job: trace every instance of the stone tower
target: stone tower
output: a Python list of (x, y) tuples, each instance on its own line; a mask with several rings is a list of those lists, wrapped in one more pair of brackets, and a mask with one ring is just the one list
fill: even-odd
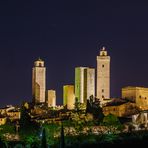
[(84, 67), (76, 67), (75, 70), (75, 97), (79, 99), (77, 100), (81, 103), (87, 103), (87, 99), (89, 99), (89, 97), (93, 95), (94, 97), (95, 95), (95, 70), (94, 68)]
[(97, 94), (97, 98), (99, 98), (102, 104), (107, 98), (108, 100), (110, 97), (110, 56), (107, 55), (107, 52), (104, 46), (100, 51), (100, 55), (98, 56), (97, 57), (97, 88), (96, 92)]
[(32, 70), (32, 88), (33, 102), (36, 103), (45, 103), (45, 98), (46, 82), (46, 68), (44, 66), (44, 61), (39, 58), (38, 60), (34, 62), (34, 66)]
[(56, 91), (54, 90), (47, 90), (46, 93), (46, 100), (47, 98), (46, 102), (48, 107), (55, 107), (56, 105)]
[(74, 109), (75, 99), (74, 89), (74, 85), (64, 85), (63, 88), (63, 104), (64, 106), (67, 105), (67, 109), (71, 109), (69, 110)]

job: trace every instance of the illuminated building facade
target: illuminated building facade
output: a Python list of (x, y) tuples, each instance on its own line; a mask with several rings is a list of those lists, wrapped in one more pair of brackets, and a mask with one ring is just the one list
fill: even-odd
[(0, 125), (4, 125), (6, 123), (7, 119), (7, 117), (0, 115)]
[(39, 58), (38, 60), (34, 62), (34, 66), (32, 70), (32, 88), (33, 102), (36, 103), (45, 103), (45, 98), (46, 82), (46, 68), (44, 66), (44, 61)]
[(74, 90), (74, 86), (72, 85), (66, 85), (64, 86), (63, 87), (63, 105), (68, 107), (66, 108), (70, 110), (73, 109), (74, 109), (75, 99)]
[(147, 110), (148, 108), (148, 88), (140, 87), (135, 87), (130, 86), (122, 88), (122, 98), (128, 99), (136, 103), (137, 107), (138, 107), (142, 110)]
[[(138, 112), (137, 107), (135, 103), (127, 102), (125, 103), (117, 105), (114, 105), (106, 106), (102, 108), (103, 112), (104, 115), (106, 116), (110, 114), (114, 115), (118, 117), (124, 117), (132, 115)], [(118, 99), (120, 98), (115, 98)]]
[(56, 105), (56, 91), (54, 90), (47, 90), (46, 94), (47, 102), (46, 102), (48, 107), (55, 107)]
[(87, 101), (87, 99), (89, 99), (91, 95), (95, 96), (95, 70), (94, 68), (82, 67), (76, 67), (75, 70), (75, 95), (79, 102), (82, 103), (86, 103)]
[(106, 49), (103, 47), (100, 52), (100, 54), (101, 55), (97, 56), (97, 88), (96, 92), (97, 98), (99, 98), (102, 104), (106, 102), (104, 101), (110, 98), (110, 56), (108, 56)]

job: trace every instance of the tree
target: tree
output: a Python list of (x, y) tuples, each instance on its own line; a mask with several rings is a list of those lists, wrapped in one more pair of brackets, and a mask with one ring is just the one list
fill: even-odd
[(29, 127), (31, 122), (31, 118), (29, 114), (29, 112), (25, 105), (23, 104), (21, 108), (21, 112), (20, 121), (20, 126), (21, 130), (24, 129), (28, 128)]
[(90, 102), (87, 98), (86, 110), (86, 113), (91, 113), (91, 109)]
[(115, 132), (117, 130), (122, 130), (123, 128), (123, 126), (120, 122), (117, 116), (113, 115), (114, 114), (110, 114), (106, 116), (103, 118), (103, 125), (108, 126), (108, 129), (109, 127), (110, 131), (114, 131)]
[(102, 121), (102, 120), (104, 116), (102, 109), (100, 106), (100, 101), (96, 98), (95, 98), (92, 96), (91, 95), (89, 100), (87, 100), (86, 113), (86, 114), (89, 113), (93, 114), (93, 116), (94, 118), (100, 120), (98, 121)]
[(77, 97), (75, 99), (75, 110), (78, 112), (80, 109), (80, 103)]
[(7, 148), (7, 147), (4, 141), (2, 141), (1, 137), (0, 140), (0, 148)]
[(47, 146), (46, 133), (45, 129), (44, 127), (42, 134), (41, 147), (42, 148), (47, 148)]
[(92, 95), (88, 98), (90, 99), (87, 99), (86, 109), (86, 113), (92, 113), (92, 108), (94, 100), (94, 96)]
[(40, 127), (38, 123), (34, 121), (31, 120), (31, 118), (29, 110), (25, 105), (22, 105), (21, 109), (21, 113), (20, 122), (19, 121), (20, 128), (19, 133), (22, 139), (24, 139), (27, 143), (26, 138), (27, 137), (31, 137), (29, 136), (33, 137), (31, 136), (37, 136), (40, 128), (38, 127)]
[(90, 102), (91, 107), (94, 101), (94, 96), (92, 94), (89, 98)]
[(116, 115), (110, 114), (106, 116), (103, 118), (103, 124), (106, 126), (116, 126), (121, 125), (120, 121), (119, 121), (118, 117), (114, 116)]
[(65, 143), (64, 134), (64, 130), (63, 125), (62, 123), (61, 130), (61, 135), (60, 144), (60, 148), (65, 148)]
[(93, 121), (93, 115), (89, 113), (87, 113), (85, 117), (85, 120), (86, 122)]
[(2, 135), (3, 137), (3, 134), (7, 133), (14, 134), (15, 132), (15, 126), (13, 124), (9, 125), (10, 124), (4, 124), (6, 125), (1, 125), (0, 128), (1, 128), (0, 133), (0, 137)]

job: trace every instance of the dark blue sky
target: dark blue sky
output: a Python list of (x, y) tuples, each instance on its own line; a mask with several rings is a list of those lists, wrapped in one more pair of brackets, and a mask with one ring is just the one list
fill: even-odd
[(99, 53), (99, 49), (103, 46), (107, 48), (111, 58), (111, 96), (114, 97), (120, 96), (120, 91), (123, 86), (131, 85), (136, 86), (143, 86), (148, 87), (148, 67), (147, 69), (148, 60), (148, 2), (134, 2), (116, 1), (98, 0), (98, 2), (93, 0), (85, 1), (68, 0), (66, 1), (62, 0), (56, 1), (57, 0), (40, 1), (36, 0), (32, 1), (12, 0), (1, 0), (0, 3), (0, 81), (0, 100), (1, 106), (8, 104), (20, 104), (23, 100), (31, 101), (31, 79), (33, 63), (40, 56), (45, 62), (47, 69), (47, 89), (57, 89), (57, 95), (58, 103), (62, 103), (62, 86), (65, 84), (74, 84), (74, 68), (77, 66), (85, 66), (96, 67), (96, 57)]

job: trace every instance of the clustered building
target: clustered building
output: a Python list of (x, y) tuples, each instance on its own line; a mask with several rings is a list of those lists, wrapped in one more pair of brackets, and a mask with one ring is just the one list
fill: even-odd
[[(63, 86), (63, 106), (57, 106), (56, 101), (56, 90), (52, 89), (46, 89), (46, 68), (43, 60), (39, 58), (39, 59), (35, 61), (32, 70), (32, 96), (33, 108), (32, 104), (26, 103), (23, 105), (28, 108), (31, 104), (31, 110), (32, 118), (36, 121), (46, 121), (44, 119), (51, 118), (47, 120), (52, 122), (52, 114), (51, 109), (55, 109), (60, 110), (64, 108), (71, 110), (75, 109), (77, 103), (84, 109), (85, 109), (87, 103), (90, 98), (95, 100), (96, 104), (101, 106), (104, 115), (112, 114), (118, 117), (128, 117), (132, 116), (132, 121), (136, 127), (140, 123), (144, 124), (148, 129), (148, 88), (141, 87), (137, 87), (129, 86), (122, 88), (121, 93), (121, 98), (111, 98), (110, 95), (110, 57), (107, 52), (107, 50), (103, 47), (100, 51), (99, 55), (96, 57), (97, 63), (96, 71), (95, 68), (93, 68), (80, 66), (75, 68), (75, 82), (73, 85), (67, 84)], [(0, 109), (0, 126), (6, 123), (7, 119), (10, 119), (12, 121), (18, 121), (20, 118), (20, 108), (15, 107), (11, 106), (9, 106)], [(64, 114), (59, 114), (59, 117), (55, 117), (57, 121), (64, 118), (64, 116), (67, 117), (68, 111)], [(47, 106), (49, 109), (48, 111)], [(48, 117), (47, 116), (48, 113)]]
[[(104, 114), (106, 115), (111, 113), (119, 117), (127, 116), (133, 114), (137, 113), (137, 110), (148, 110), (148, 88), (138, 87), (132, 87), (130, 86), (122, 88), (122, 94), (121, 98), (111, 98), (110, 95), (110, 59), (111, 59), (107, 52), (107, 51), (104, 46), (100, 51), (100, 52), (96, 59), (97, 61), (97, 67), (95, 72), (95, 68), (85, 67), (81, 66), (75, 68), (75, 83), (74, 85), (68, 84), (63, 86), (63, 106), (70, 110), (74, 109), (76, 100), (81, 104), (82, 104), (86, 105), (88, 98), (92, 97), (100, 100), (100, 106), (102, 106)], [(46, 90), (46, 68), (44, 65), (44, 61), (39, 58), (38, 60), (34, 62), (34, 66), (32, 72), (32, 87), (33, 101), (35, 104), (46, 103), (48, 107), (56, 107), (56, 91), (54, 90)]]
[(20, 109), (17, 107), (15, 107), (11, 105), (7, 105), (6, 107), (2, 108), (0, 108), (0, 125), (2, 125), (6, 123), (8, 119), (11, 121), (16, 121), (20, 119)]
[(148, 88), (140, 87), (133, 87), (130, 86), (122, 88), (122, 98), (126, 99), (131, 100), (131, 101), (136, 103), (138, 108), (142, 109), (143, 110), (148, 110)]
[(38, 60), (34, 62), (34, 66), (32, 70), (32, 90), (33, 102), (34, 104), (47, 103), (47, 106), (50, 107), (55, 107), (56, 103), (56, 94), (55, 90), (46, 90), (46, 67), (44, 66), (44, 62), (43, 60), (39, 58)]
[(122, 94), (121, 98), (116, 98), (112, 99), (112, 101), (107, 105), (103, 108), (104, 113), (105, 115), (112, 114), (113, 114), (119, 117), (123, 117), (132, 116), (136, 114), (137, 115), (142, 112), (148, 111), (148, 88), (140, 87), (127, 86), (127, 87), (122, 88), (121, 94)]
[[(66, 108), (70, 109), (74, 108), (75, 99), (77, 98), (78, 102), (82, 104), (86, 104), (88, 99), (92, 96), (97, 98), (100, 99), (102, 104), (103, 104), (108, 100), (110, 99), (110, 56), (107, 55), (107, 52), (104, 47), (100, 50), (100, 53), (98, 57), (97, 55), (97, 90), (96, 88), (97, 95), (95, 95), (95, 68), (83, 67), (76, 67), (75, 70), (75, 82), (74, 86), (72, 85), (65, 85), (63, 88), (63, 105), (68, 107)], [(48, 107), (55, 107), (56, 105), (56, 91), (54, 90), (46, 90), (46, 68), (44, 65), (44, 61), (39, 58), (38, 60), (34, 62), (34, 66), (32, 72), (32, 89), (33, 101), (35, 104), (46, 103)]]

